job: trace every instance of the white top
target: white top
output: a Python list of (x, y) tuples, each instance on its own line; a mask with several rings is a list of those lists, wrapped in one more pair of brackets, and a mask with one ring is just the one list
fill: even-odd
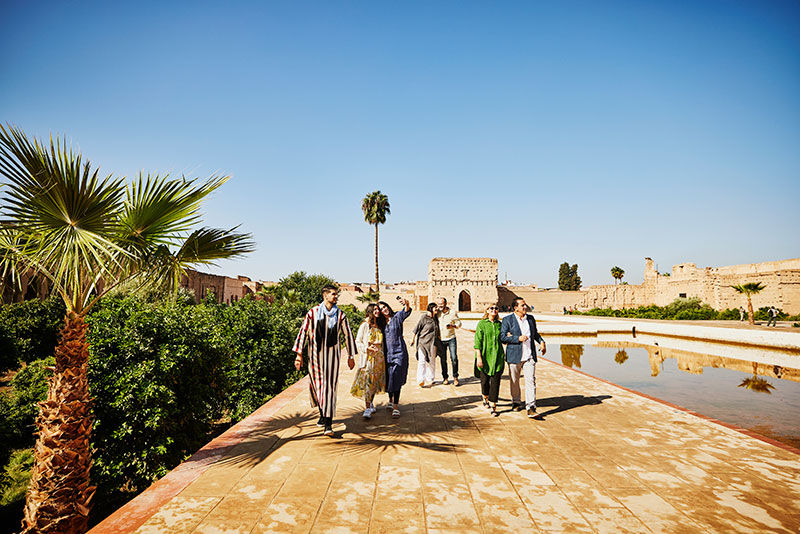
[(369, 331), (370, 329), (367, 321), (364, 321), (359, 327), (355, 341), (357, 349), (360, 355), (359, 368), (365, 368), (367, 361), (367, 348), (369, 337)]
[(461, 327), (461, 322), (456, 311), (452, 308), (448, 308), (447, 312), (443, 312), (439, 315), (440, 337), (441, 341), (446, 341), (456, 337), (455, 328), (449, 327), (447, 326), (452, 323), (455, 327)]
[(527, 336), (529, 338), (526, 342), (522, 343), (522, 352), (521, 361), (523, 362), (528, 360), (532, 358), (532, 352), (531, 348), (532, 344), (530, 337), (531, 337), (531, 333), (530, 326), (527, 320), (527, 314), (521, 320), (518, 315), (514, 314), (520, 327), (523, 336)]

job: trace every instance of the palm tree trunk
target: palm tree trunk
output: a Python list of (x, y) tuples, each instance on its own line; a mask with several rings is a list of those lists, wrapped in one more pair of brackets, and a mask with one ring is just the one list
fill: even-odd
[(34, 452), (34, 464), (25, 507), (22, 533), (52, 533), (83, 534), (87, 529), (87, 520), (95, 487), (91, 486), (89, 477), (91, 462), (90, 438), (93, 420), (87, 380), (88, 344), (86, 339), (87, 325), (83, 317), (72, 312), (67, 315), (55, 353), (56, 362), (53, 376), (49, 379), (49, 388), (46, 400), (40, 404), (40, 411), (37, 421), (38, 436)]
[(375, 227), (375, 273), (376, 287), (376, 291), (380, 292), (379, 281), (379, 274), (378, 251), (378, 225), (376, 222)]
[(754, 312), (752, 303), (750, 295), (747, 295), (748, 311), (748, 320), (750, 325), (755, 325), (754, 318)]

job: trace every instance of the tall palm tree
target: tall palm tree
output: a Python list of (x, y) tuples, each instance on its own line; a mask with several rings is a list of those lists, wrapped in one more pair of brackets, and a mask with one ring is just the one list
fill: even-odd
[(375, 271), (376, 291), (380, 290), (379, 281), (378, 244), (378, 224), (384, 224), (386, 221), (386, 216), (390, 214), (390, 204), (386, 195), (378, 190), (368, 194), (363, 198), (361, 207), (363, 212), (365, 221), (369, 224), (375, 226)]
[(776, 388), (771, 384), (764, 378), (758, 377), (757, 370), (758, 366), (756, 362), (753, 362), (753, 377), (744, 379), (738, 386), (757, 392), (771, 394), (771, 390)]
[(254, 248), (249, 235), (229, 230), (202, 228), (191, 230), (199, 221), (199, 208), (202, 200), (226, 181), (228, 177), (213, 177), (201, 184), (193, 180), (141, 175), (128, 186), (123, 178), (105, 177), (59, 140), (50, 139), (49, 147), (37, 139), (29, 140), (21, 130), (0, 125), (0, 177), (3, 181), (0, 228), (0, 250), (3, 272), (33, 272), (48, 279), (53, 293), (61, 297), (67, 309), (55, 355), (55, 366), (45, 402), (40, 403), (34, 464), (25, 507), (23, 527), (25, 533), (84, 533), (95, 487), (90, 484), (92, 411), (87, 379), (88, 344), (86, 315), (103, 295), (122, 284), (143, 286), (149, 283), (176, 288), (187, 267), (245, 254)]
[(760, 283), (750, 283), (730, 286), (738, 293), (746, 295), (748, 310), (748, 318), (749, 324), (753, 325), (755, 324), (754, 317), (754, 312), (752, 302), (752, 295), (757, 294), (767, 286), (765, 285), (759, 282)]
[(612, 276), (615, 280), (615, 286), (619, 280), (620, 282), (626, 272), (621, 268), (617, 266), (616, 266), (612, 268), (611, 269), (611, 274)]

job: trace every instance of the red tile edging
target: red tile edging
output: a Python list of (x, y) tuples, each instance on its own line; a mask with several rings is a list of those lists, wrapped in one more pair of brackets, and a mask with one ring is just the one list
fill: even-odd
[(767, 443), (792, 453), (800, 455), (800, 450), (787, 444), (762, 435), (748, 429), (718, 420), (694, 411), (672, 403), (620, 385), (610, 381), (595, 376), (585, 372), (562, 364), (547, 358), (540, 356), (543, 360), (600, 381), (607, 384), (614, 386), (628, 392), (668, 406), (678, 410), (695, 416), (738, 432)]
[(282, 408), (308, 388), (308, 377), (305, 377), (271, 399), (247, 417), (204, 446), (189, 458), (90, 530), (89, 534), (124, 534), (133, 532), (143, 524), (163, 506), (195, 480), (213, 464), (254, 430), (272, 417)]

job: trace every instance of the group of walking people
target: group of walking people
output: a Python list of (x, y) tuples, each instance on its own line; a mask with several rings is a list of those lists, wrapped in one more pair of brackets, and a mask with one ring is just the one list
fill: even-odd
[[(365, 311), (365, 319), (354, 338), (345, 313), (337, 307), (338, 289), (331, 284), (323, 288), (323, 302), (307, 312), (294, 345), (295, 366), (299, 371), (303, 365), (303, 353), (306, 346), (308, 355), (309, 389), (312, 405), (319, 409), (318, 426), (324, 427), (323, 434), (333, 436), (332, 421), (334, 416), (342, 344), (348, 353), (348, 367), (355, 368), (355, 356), (359, 356), (358, 368), (350, 393), (365, 402), (364, 419), (370, 419), (375, 412), (374, 400), (377, 394), (387, 392), (393, 417), (400, 417), (399, 401), (401, 389), (407, 382), (409, 354), (403, 335), (403, 324), (412, 312), (409, 300), (397, 296), (401, 309), (396, 312), (384, 301), (369, 304)], [(488, 306), (475, 332), (475, 358), (474, 373), (481, 381), (483, 403), (496, 417), (500, 381), (507, 362), (511, 386), (512, 410), (522, 410), (520, 382), (521, 373), (525, 378), (526, 405), (529, 418), (535, 415), (535, 384), (536, 342), (540, 344), (542, 354), (546, 352), (545, 342), (538, 333), (534, 318), (529, 314), (524, 299), (514, 299), (514, 312), (500, 322), (498, 305)], [(448, 362), (452, 371), (454, 385), (459, 386), (457, 347), (455, 329), (462, 325), (457, 312), (448, 308), (446, 299), (441, 298), (428, 306), (415, 328), (411, 345), (416, 345), (417, 381), (421, 387), (433, 386), (436, 360), (440, 361), (443, 384), (449, 384)]]

